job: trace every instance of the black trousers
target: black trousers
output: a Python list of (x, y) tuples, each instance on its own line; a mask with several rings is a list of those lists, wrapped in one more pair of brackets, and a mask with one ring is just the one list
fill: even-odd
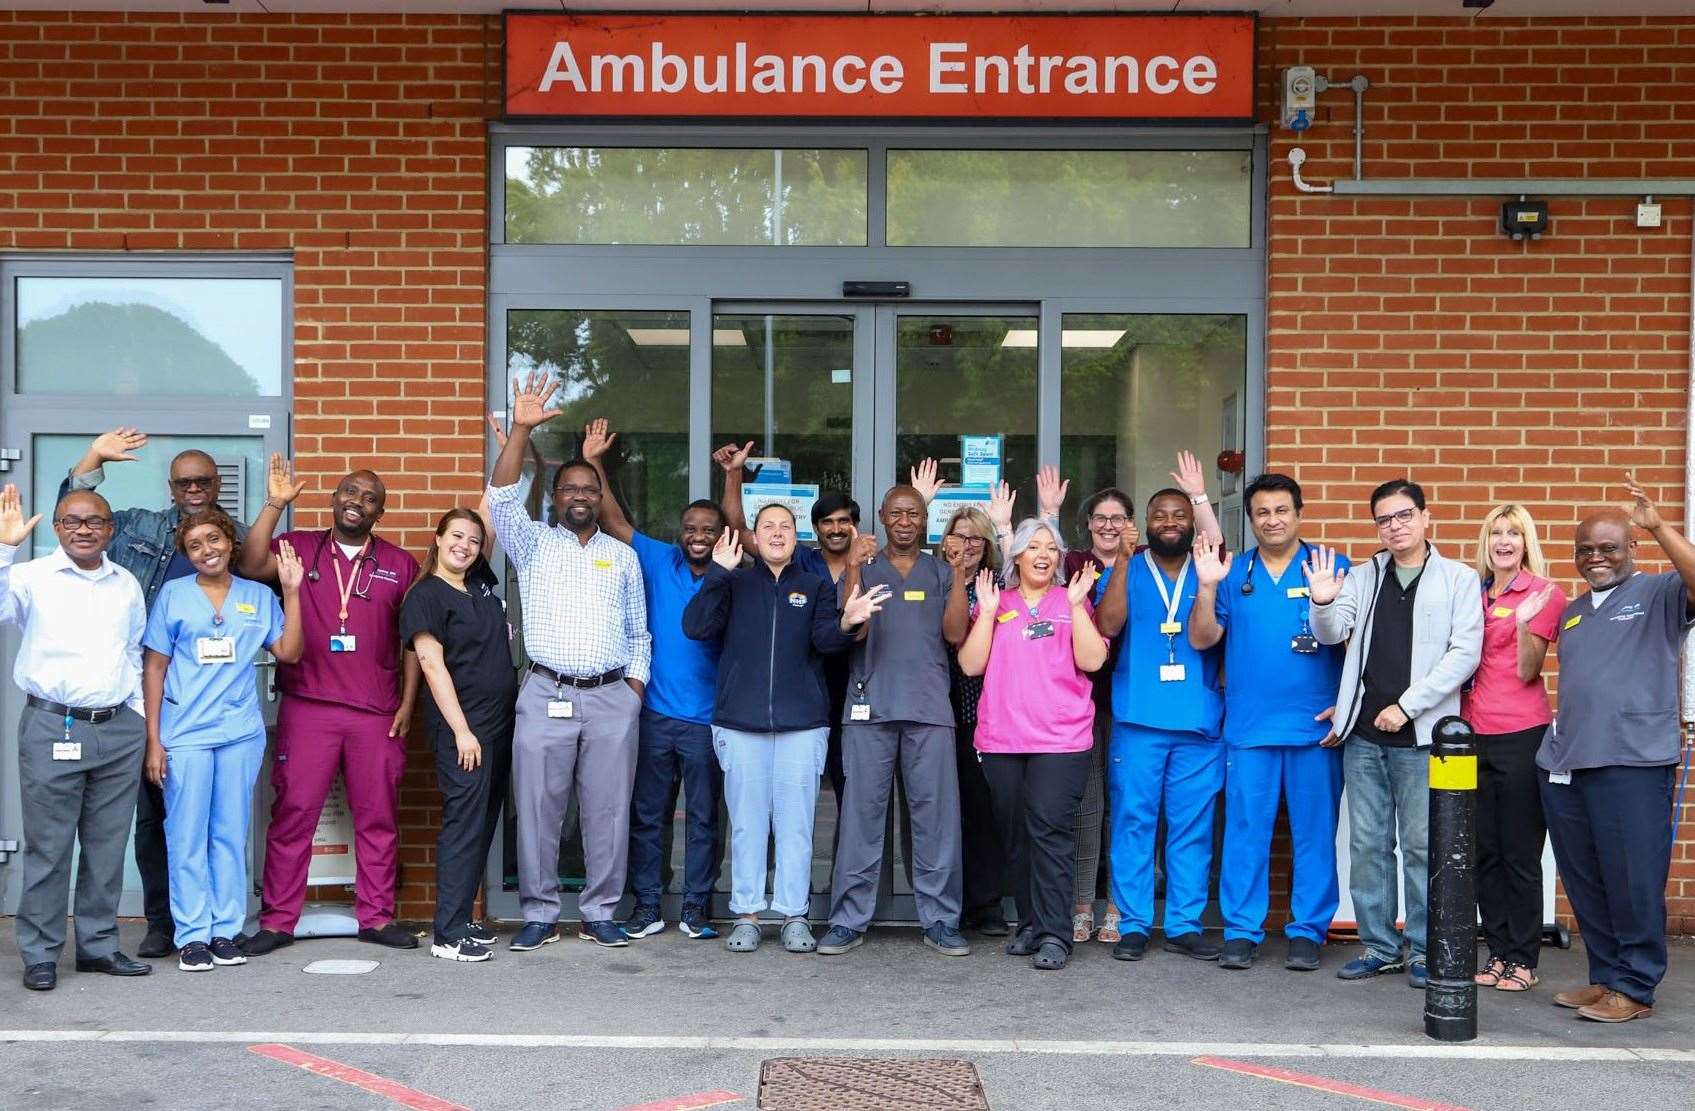
[(135, 818), (134, 857), (142, 884), (144, 914), (149, 932), (161, 932), (168, 938), (175, 938), (175, 925), (170, 906), (167, 847), (164, 829), (165, 807), (163, 789), (142, 776), (138, 793)]
[(1074, 817), (1084, 791), (1091, 764), (1090, 750), (1073, 753), (1012, 754), (981, 754), (981, 768), (987, 782), (1003, 843), (1008, 847), (1008, 876), (1016, 906), (1019, 928), (1033, 927), (1038, 941), (1052, 939), (1071, 950), (1075, 862)]
[(975, 723), (957, 725), (955, 736), (960, 805), (963, 884), (963, 916), (968, 922), (990, 915), (1001, 916), (1005, 887), (1006, 855), (986, 778), (974, 747)]
[(1476, 805), (1476, 887), (1479, 915), (1491, 958), (1531, 968), (1537, 967), (1543, 925), (1541, 860), (1547, 830), (1541, 798), (1535, 755), (1546, 730), (1546, 725), (1513, 733), (1477, 736), (1479, 757)]
[(437, 852), (434, 930), (436, 943), (449, 944), (461, 939), (469, 923), (506, 793), (511, 766), (513, 717), (507, 716), (490, 721), (469, 721), (482, 747), (482, 761), (476, 769), (467, 772), (459, 766), (453, 730), (433, 723), (428, 728), (437, 768), (442, 810)]

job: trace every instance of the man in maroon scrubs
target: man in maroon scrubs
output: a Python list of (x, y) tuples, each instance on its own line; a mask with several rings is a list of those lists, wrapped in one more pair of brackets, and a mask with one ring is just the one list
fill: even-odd
[(403, 652), (396, 625), (401, 601), (420, 569), (411, 554), (371, 534), (384, 509), (386, 492), (380, 477), (366, 469), (346, 474), (331, 496), (332, 524), (326, 531), (292, 531), (272, 540), (280, 515), (305, 487), (280, 454), (271, 457), (267, 500), (242, 547), (239, 574), (265, 582), (276, 582), (275, 547), (286, 539), (306, 563), (307, 578), (300, 591), (306, 648), (298, 664), (277, 666), (280, 703), (272, 779), (275, 792), (263, 872), (260, 931), (241, 942), (244, 953), (256, 957), (292, 943), (305, 898), (312, 841), (320, 813), (338, 771), (342, 774), (355, 829), (356, 911), (360, 939), (397, 948), (416, 948), (417, 939), (394, 922), (397, 875), (397, 793), (405, 764), (406, 733), (420, 677), (415, 657)]

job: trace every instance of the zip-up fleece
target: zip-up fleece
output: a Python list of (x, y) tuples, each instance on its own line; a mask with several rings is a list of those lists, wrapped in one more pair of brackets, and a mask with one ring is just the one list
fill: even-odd
[(853, 634), (841, 632), (834, 583), (789, 563), (775, 579), (763, 561), (730, 572), (715, 564), (709, 567), (700, 589), (683, 611), (684, 634), (703, 641), (722, 636), (713, 724), (747, 732), (785, 732), (826, 727), (829, 723), (829, 702), (820, 656), (845, 651), (853, 642)]

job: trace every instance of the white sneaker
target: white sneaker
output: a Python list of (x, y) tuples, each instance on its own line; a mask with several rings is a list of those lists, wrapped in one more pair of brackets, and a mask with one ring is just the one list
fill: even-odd
[(431, 947), (432, 956), (452, 961), (470, 963), (482, 962), (491, 959), (492, 953), (489, 948), (466, 937), (458, 942), (440, 943), (433, 943)]

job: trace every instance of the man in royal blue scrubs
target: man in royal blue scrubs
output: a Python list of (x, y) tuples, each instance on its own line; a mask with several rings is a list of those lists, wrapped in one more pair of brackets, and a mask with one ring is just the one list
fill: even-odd
[(1200, 920), (1208, 899), (1215, 801), (1224, 780), (1224, 747), (1220, 735), (1223, 706), (1219, 672), (1220, 650), (1195, 650), (1185, 634), (1198, 589), (1191, 558), (1197, 510), (1207, 498), (1169, 487), (1152, 495), (1146, 515), (1148, 548), (1136, 555), (1127, 551), (1106, 576), (1096, 615), (1097, 627), (1108, 638), (1124, 634), (1113, 681), (1113, 735), (1108, 755), (1112, 891), (1123, 920), (1114, 958), (1139, 961), (1145, 955), (1153, 923), (1155, 839), (1163, 803), (1167, 827), (1165, 850), (1165, 949), (1203, 960), (1217, 960), (1220, 947), (1204, 937)]
[(1234, 559), (1203, 537), (1196, 545), (1197, 598), (1186, 630), (1192, 647), (1205, 650), (1223, 641), (1225, 672), (1225, 824), (1219, 890), (1226, 937), (1219, 963), (1229, 969), (1248, 969), (1263, 938), (1269, 903), (1269, 850), (1280, 800), (1287, 804), (1292, 843), (1293, 871), (1286, 969), (1306, 971), (1318, 968), (1320, 949), (1339, 903), (1335, 841), (1342, 781), (1340, 749), (1326, 746), (1342, 662), (1340, 646), (1319, 644), (1308, 623), (1308, 591), (1301, 566), (1311, 553), (1298, 534), (1303, 503), (1300, 485), (1285, 475), (1265, 473), (1248, 485), (1244, 497), (1257, 545)]

